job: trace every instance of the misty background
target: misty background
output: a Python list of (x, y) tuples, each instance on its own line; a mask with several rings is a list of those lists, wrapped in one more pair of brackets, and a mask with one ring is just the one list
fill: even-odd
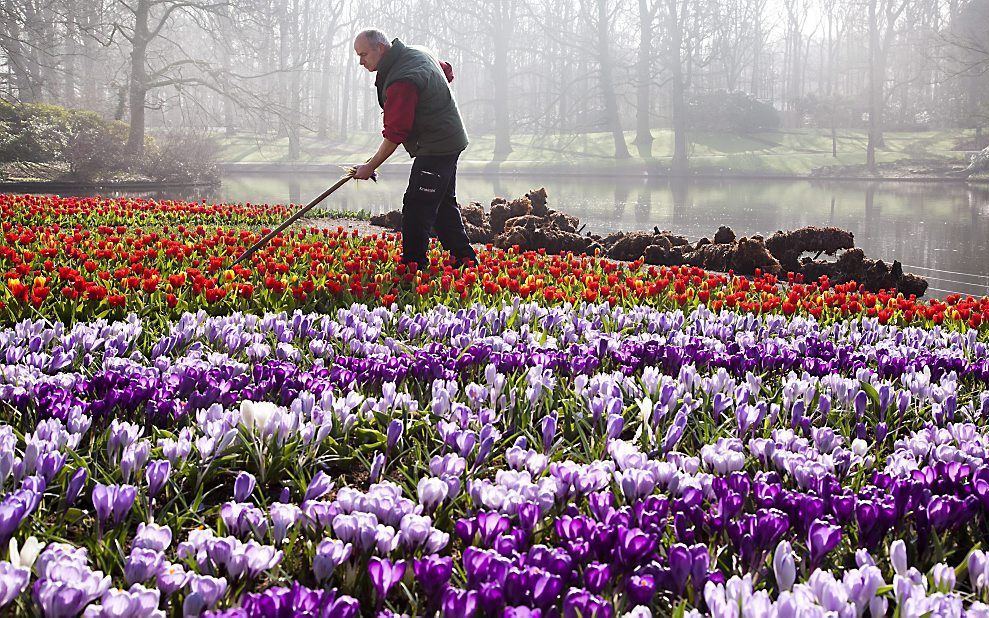
[(285, 141), (279, 160), (300, 160), (309, 145), (330, 145), (380, 131), (380, 114), (370, 76), (359, 65), (351, 47), (354, 34), (364, 27), (376, 26), (408, 43), (427, 45), (455, 67), (454, 89), (471, 137), (489, 140), (485, 155), (496, 161), (510, 156), (520, 140), (570, 152), (592, 147), (579, 137), (598, 133), (609, 157), (669, 157), (674, 172), (690, 157), (689, 131), (744, 132), (778, 128), (857, 129), (867, 132), (870, 154), (883, 146), (883, 131), (982, 128), (989, 116), (989, 0), (486, 0), (470, 3), (447, 0), (394, 1), (306, 0), (4, 0), (0, 8), (0, 99), (13, 102), (50, 104), (95, 111), (104, 119), (127, 123), (126, 150), (139, 154), (149, 132), (184, 129), (223, 138), (243, 137)]

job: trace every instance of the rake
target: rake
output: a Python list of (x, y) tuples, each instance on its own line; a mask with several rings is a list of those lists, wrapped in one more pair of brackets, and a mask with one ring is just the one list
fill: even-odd
[[(330, 187), (303, 207), (298, 210), (236, 258), (229, 268), (232, 268), (250, 257), (268, 243), (272, 239), (303, 216), (327, 197), (333, 193), (353, 178), (356, 168), (349, 168), (346, 174)], [(376, 182), (376, 173), (371, 175), (371, 180)]]

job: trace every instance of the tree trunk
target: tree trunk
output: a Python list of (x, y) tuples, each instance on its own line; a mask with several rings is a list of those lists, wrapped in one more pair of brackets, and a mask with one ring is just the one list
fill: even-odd
[(127, 101), (129, 89), (125, 86), (119, 86), (117, 89), (117, 103), (114, 114), (114, 121), (123, 121), (127, 111)]
[(751, 84), (750, 89), (753, 97), (760, 98), (761, 89), (760, 70), (760, 59), (762, 52), (762, 42), (761, 11), (755, 11), (753, 30), (753, 48), (752, 67)]
[(289, 17), (288, 0), (279, 0), (275, 18), (278, 23), (278, 67), (279, 71), (277, 79), (278, 85), (278, 105), (279, 121), (277, 125), (277, 137), (287, 137), (289, 132), (286, 120), (286, 114), (290, 105), (289, 98), (290, 79), (287, 73), (289, 62)]
[(330, 43), (332, 40), (332, 29), (327, 35), (325, 39), (325, 49), (322, 66), (320, 72), (317, 90), (317, 104), (319, 109), (317, 123), (317, 135), (320, 140), (325, 140), (329, 135), (330, 113), (332, 107), (329, 103), (331, 97), (330, 92), (331, 71), (332, 63), (332, 47)]
[(614, 141), (616, 159), (627, 159), (631, 156), (627, 148), (618, 113), (617, 98), (614, 89), (610, 49), (610, 30), (608, 16), (607, 0), (597, 0), (598, 52), (599, 73), (600, 87), (602, 91), (606, 121)]
[(301, 87), (297, 73), (295, 73), (290, 83), (292, 90), (290, 93), (289, 108), (287, 116), (287, 126), (288, 148), (287, 159), (290, 161), (297, 161), (301, 156), (301, 131), (300, 127), (301, 105), (301, 99), (299, 91)]
[[(143, 154), (146, 124), (146, 101), (147, 91), (144, 85), (144, 76), (137, 73), (132, 66), (132, 75), (129, 93), (129, 103), (130, 119), (126, 152), (134, 157)], [(131, 57), (137, 55), (136, 47)], [(141, 56), (145, 55), (142, 50)]]
[(78, 47), (76, 39), (76, 31), (78, 27), (78, 9), (73, 0), (69, 0), (67, 7), (67, 13), (65, 37), (65, 49), (64, 72), (61, 98), (64, 105), (68, 107), (74, 107), (76, 102), (76, 59), (78, 52)]
[(298, 65), (302, 55), (300, 48), (302, 44), (298, 33), (299, 9), (298, 0), (295, 0), (292, 4), (291, 10), (287, 11), (286, 17), (288, 22), (286, 31), (288, 38), (287, 59), (292, 66), (288, 81), (288, 108), (286, 116), (286, 129), (288, 140), (288, 150), (287, 157), (289, 161), (297, 161), (301, 156), (301, 69)]
[(640, 158), (647, 159), (652, 158), (652, 144), (654, 139), (651, 133), (650, 123), (652, 64), (652, 30), (654, 13), (649, 9), (648, 0), (638, 0), (640, 32), (640, 38), (637, 65), (636, 94), (636, 135), (635, 142)]
[(24, 6), (24, 16), (26, 29), (23, 33), (25, 37), (22, 57), (25, 64), (25, 72), (30, 77), (31, 101), (41, 102), (45, 100), (45, 90), (47, 86), (45, 82), (46, 75), (39, 56), (47, 52), (43, 48), (49, 43), (45, 41), (42, 33), (44, 25), (42, 19), (31, 2), (26, 2)]
[(147, 84), (148, 84), (147, 67), (147, 47), (151, 37), (149, 28), (150, 0), (139, 0), (135, 12), (135, 20), (131, 56), (129, 92), (130, 122), (127, 143), (125, 149), (127, 153), (133, 156), (143, 155), (145, 133)]
[(29, 62), (24, 50), (22, 39), (23, 34), (19, 24), (16, 19), (12, 19), (3, 24), (4, 28), (2, 33), (8, 41), (3, 48), (7, 55), (7, 63), (11, 76), (11, 80), (17, 93), (17, 100), (24, 103), (34, 102), (38, 100), (33, 78), (29, 70)]
[(876, 150), (879, 138), (879, 122), (880, 106), (882, 83), (878, 64), (879, 48), (879, 30), (877, 11), (877, 0), (869, 0), (868, 18), (869, 22), (869, 116), (867, 150), (867, 164), (870, 171), (876, 171)]
[(678, 5), (678, 0), (667, 0), (668, 4), (669, 33), (670, 39), (669, 58), (671, 74), (670, 87), (671, 109), (671, 119), (674, 136), (674, 149), (671, 170), (675, 175), (686, 175), (688, 170), (688, 154), (687, 150), (685, 89), (681, 51), (683, 40), (683, 22), (688, 0), (683, 0)]
[(493, 59), (492, 63), (493, 85), (493, 98), (495, 117), (495, 135), (494, 160), (504, 161), (512, 151), (509, 100), (510, 91), (509, 82), (509, 43), (513, 37), (506, 35), (496, 35), (493, 40)]
[[(82, 37), (82, 57), (80, 63), (80, 74), (87, 78), (80, 80), (80, 106), (87, 109), (100, 109), (106, 102), (97, 73), (98, 64), (97, 59), (100, 54), (100, 46), (95, 37), (86, 35)], [(100, 18), (95, 9), (86, 1), (76, 8), (81, 13), (79, 19), (80, 31), (87, 32), (96, 28)], [(122, 114), (118, 119), (124, 118)]]
[(343, 95), (341, 99), (340, 121), (339, 126), (340, 139), (345, 142), (348, 138), (349, 134), (349, 109), (352, 93), (351, 82), (353, 69), (351, 64), (349, 63), (344, 66), (344, 82)]

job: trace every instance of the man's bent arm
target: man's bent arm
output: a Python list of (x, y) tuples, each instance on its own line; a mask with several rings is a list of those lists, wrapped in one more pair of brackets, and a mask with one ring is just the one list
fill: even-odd
[(397, 148), (398, 144), (389, 140), (384, 138), (377, 151), (368, 162), (358, 167), (354, 175), (357, 180), (367, 180), (381, 164), (391, 156)]
[(385, 138), (382, 141), (375, 154), (368, 163), (374, 170), (378, 167), (394, 153), (399, 144), (395, 143)]

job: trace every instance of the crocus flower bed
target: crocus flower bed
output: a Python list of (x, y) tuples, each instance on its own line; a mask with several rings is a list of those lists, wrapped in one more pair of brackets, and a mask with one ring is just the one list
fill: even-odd
[(2, 197), (4, 243), (0, 263), (6, 271), (0, 361), (0, 612), (60, 616), (697, 616), (989, 616), (989, 378), (985, 298), (925, 302), (820, 282), (787, 281), (615, 263), (593, 257), (486, 251), (477, 267), (454, 269), (438, 251), (421, 271), (406, 271), (396, 263), (396, 239), (318, 230), (297, 231), (279, 239), (243, 269), (226, 266), (283, 213), (248, 206)]
[(22, 612), (33, 606), (60, 615), (126, 605), (134, 615), (151, 615), (158, 607), (216, 615), (272, 615), (273, 606), (327, 608), (330, 616), (391, 611), (410, 614), (603, 616), (694, 611), (724, 615), (775, 615), (793, 611), (914, 615), (987, 612), (987, 558), (973, 546), (989, 532), (989, 389), (989, 348), (972, 330), (964, 333), (888, 326), (871, 319), (822, 326), (812, 319), (593, 305), (548, 308), (517, 302), (505, 305), (419, 311), (355, 305), (332, 314), (186, 315), (161, 336), (148, 337), (139, 319), (65, 326), (26, 321), (3, 333), (0, 399), (9, 410), (3, 430), (4, 536), (32, 547), (30, 559), (10, 554), (6, 601)]
[(440, 304), (461, 307), (475, 302), (496, 303), (518, 297), (548, 304), (607, 302), (612, 305), (691, 309), (699, 305), (763, 314), (810, 315), (825, 323), (851, 317), (875, 317), (883, 323), (988, 330), (989, 298), (958, 297), (922, 302), (891, 293), (862, 293), (854, 283), (833, 285), (826, 280), (780, 282), (774, 275), (761, 275), (752, 280), (688, 267), (660, 268), (639, 262), (617, 263), (596, 257), (487, 250), (476, 268), (454, 269), (439, 252), (433, 252), (430, 265), (412, 273), (398, 263), (398, 242), (394, 235), (363, 237), (341, 230), (294, 230), (251, 257), (250, 264), (229, 268), (234, 259), (287, 211), (283, 208), (216, 205), (0, 195), (3, 241), (0, 245), (0, 325), (43, 315), (68, 324), (100, 318), (122, 319), (130, 313), (158, 321), (157, 330), (186, 312), (206, 308), (212, 315), (242, 311), (325, 311), (359, 302), (389, 306), (395, 302), (423, 309)]

